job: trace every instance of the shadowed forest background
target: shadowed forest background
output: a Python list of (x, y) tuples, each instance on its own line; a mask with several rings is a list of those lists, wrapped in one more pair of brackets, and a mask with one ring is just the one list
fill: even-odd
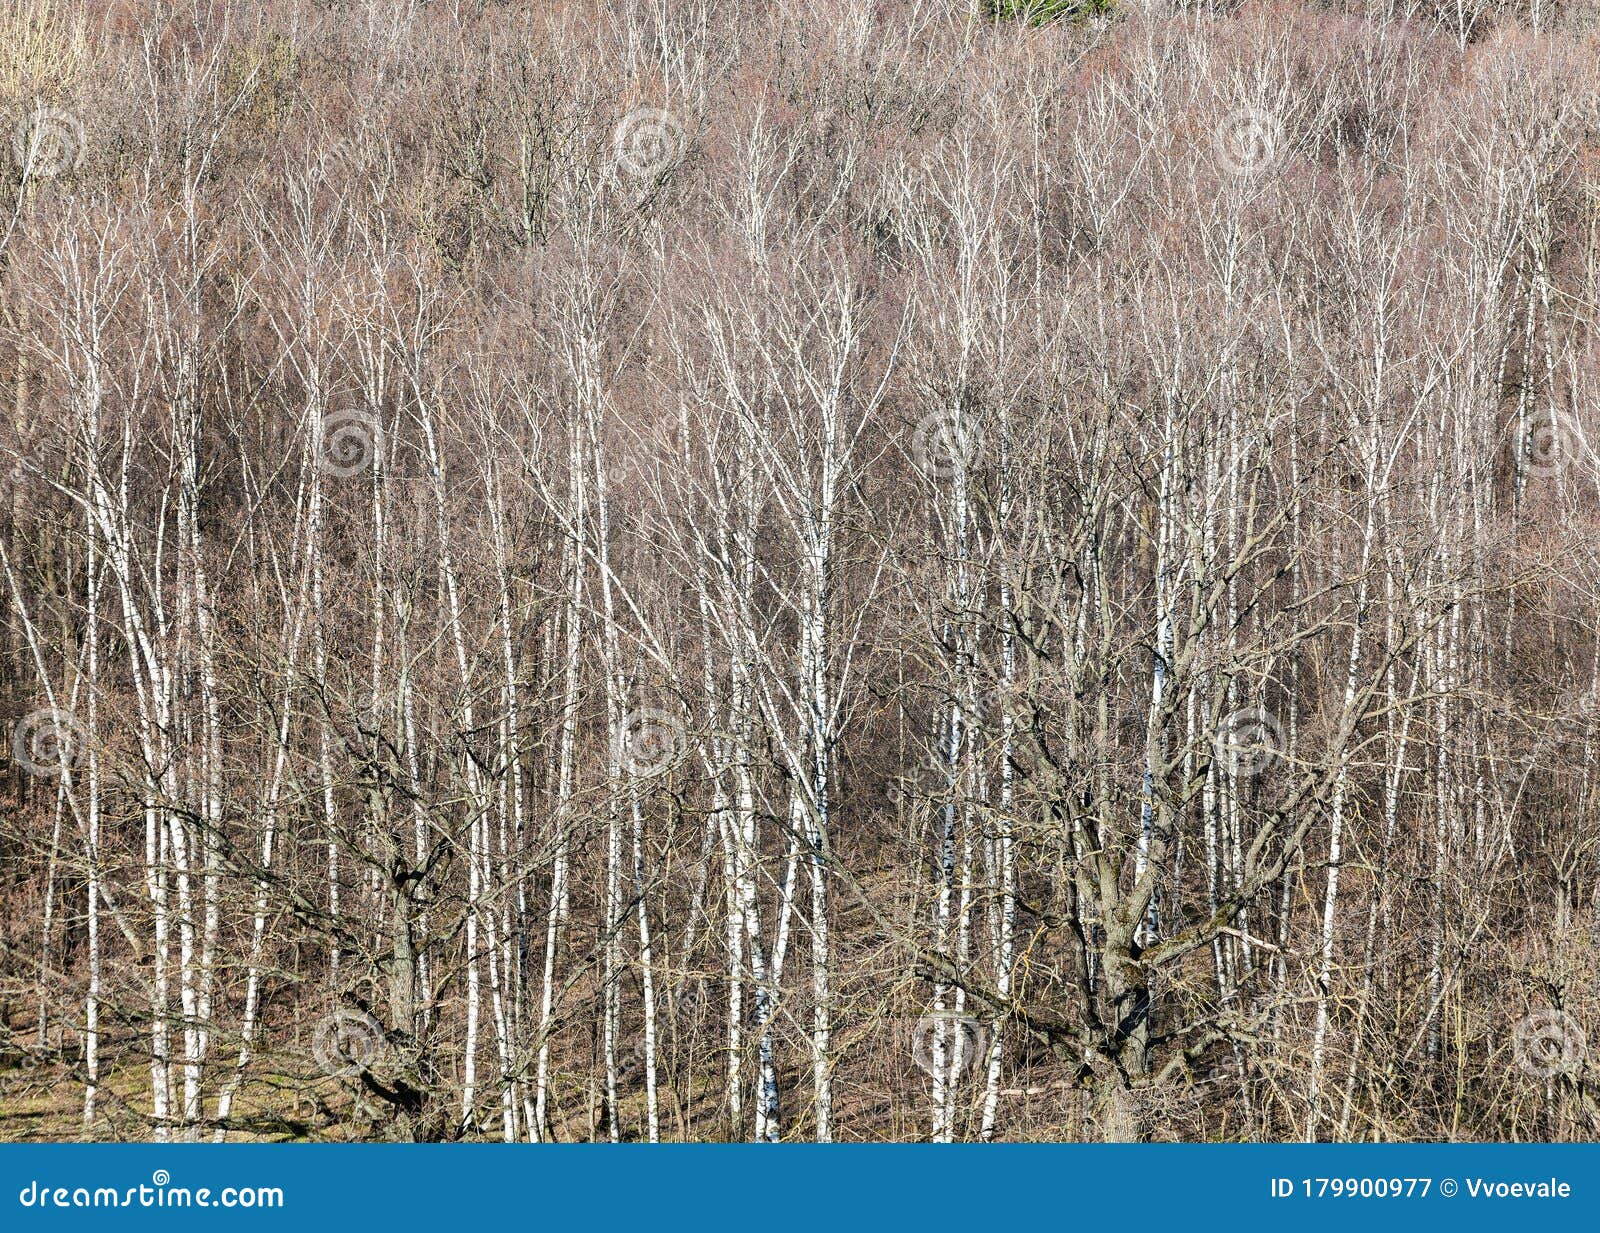
[(1600, 1135), (1600, 781), (1600, 23), (1585, 5), (1467, 0), (1205, 8), (932, 1), (522, 0), (19, 0), (0, 19), (0, 1139), (1592, 1139)]

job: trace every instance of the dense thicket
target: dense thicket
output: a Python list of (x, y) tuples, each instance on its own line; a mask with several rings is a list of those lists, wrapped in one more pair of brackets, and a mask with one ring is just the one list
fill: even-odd
[(0, 819), (0, 1136), (419, 1138), (1570, 1138), (1600, 1132), (1589, 1047), (1600, 1016), (1599, 728), (1600, 48), (1576, 8), (1273, 8), (1024, 21), (942, 2), (202, 3), (25, 1), (0, 17), (0, 100), (9, 119), (0, 202), (3, 692), (10, 761)]

